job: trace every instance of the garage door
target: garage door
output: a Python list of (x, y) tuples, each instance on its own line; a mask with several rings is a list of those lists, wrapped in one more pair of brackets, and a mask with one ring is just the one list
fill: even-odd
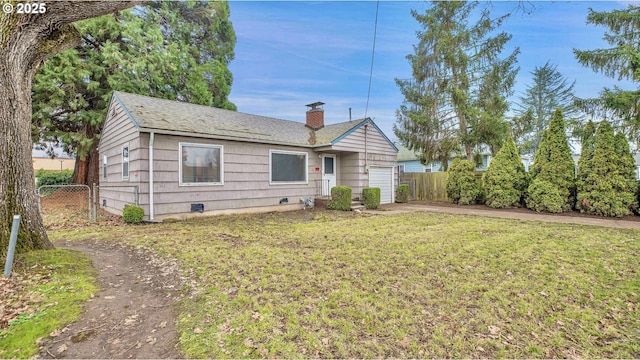
[(381, 190), (381, 204), (392, 203), (393, 199), (393, 167), (370, 167), (369, 172), (369, 187), (379, 187)]

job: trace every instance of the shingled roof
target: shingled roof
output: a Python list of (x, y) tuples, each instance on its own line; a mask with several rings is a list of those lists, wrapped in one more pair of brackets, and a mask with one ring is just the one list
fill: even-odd
[(141, 132), (161, 131), (190, 134), (197, 134), (205, 137), (231, 139), (254, 142), (310, 147), (331, 145), (338, 141), (343, 135), (357, 128), (366, 122), (372, 122), (368, 118), (328, 125), (318, 130), (314, 131), (307, 127), (304, 123), (244, 113), (178, 101), (161, 99), (122, 92), (114, 92), (113, 96), (123, 107), (133, 123)]

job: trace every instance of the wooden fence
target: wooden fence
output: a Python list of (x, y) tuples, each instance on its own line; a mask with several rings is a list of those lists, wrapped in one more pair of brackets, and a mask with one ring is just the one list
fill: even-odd
[[(445, 201), (449, 200), (446, 194), (446, 180), (448, 176), (448, 172), (436, 172), (432, 173), (400, 173), (400, 184), (408, 184), (411, 191), (411, 196), (413, 200)], [(483, 172), (476, 172), (476, 178), (481, 185)]]

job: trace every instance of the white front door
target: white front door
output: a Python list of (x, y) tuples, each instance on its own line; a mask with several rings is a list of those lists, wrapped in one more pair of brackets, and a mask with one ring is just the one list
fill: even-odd
[(329, 196), (331, 193), (331, 188), (336, 186), (336, 155), (322, 155), (322, 196)]

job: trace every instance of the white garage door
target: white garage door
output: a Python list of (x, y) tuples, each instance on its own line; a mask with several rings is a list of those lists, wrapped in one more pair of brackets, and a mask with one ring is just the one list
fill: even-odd
[(381, 189), (381, 204), (392, 203), (393, 199), (393, 167), (370, 167), (369, 172), (369, 187), (377, 187)]

